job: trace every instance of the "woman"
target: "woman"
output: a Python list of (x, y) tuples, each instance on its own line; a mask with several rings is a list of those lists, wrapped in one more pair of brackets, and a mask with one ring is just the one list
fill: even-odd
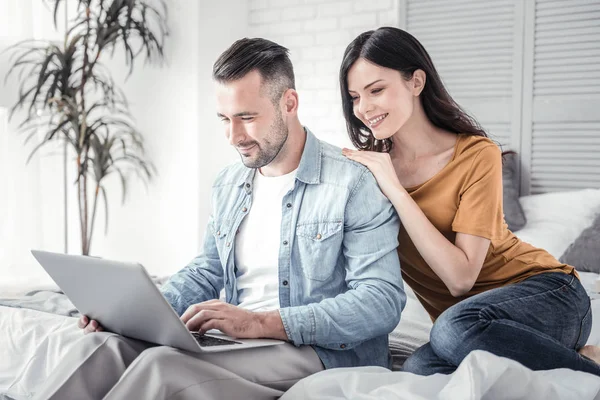
[(386, 27), (360, 34), (346, 49), (340, 72), (340, 80), (343, 109), (350, 137), (358, 151), (343, 149), (345, 156), (368, 167), (376, 178), (382, 190), (394, 205), (402, 221), (398, 247), (403, 277), (434, 321), (429, 342), (417, 350), (404, 364), (404, 370), (418, 374), (452, 373), (469, 352), (478, 349), (513, 359), (534, 370), (568, 368), (600, 375), (600, 347), (584, 346), (591, 330), (592, 319), (589, 299), (573, 267), (559, 262), (547, 252), (520, 241), (508, 228), (503, 218), (502, 201), (502, 158), (500, 149), (486, 134), (454, 101), (445, 89), (427, 52), (413, 36), (399, 29)]

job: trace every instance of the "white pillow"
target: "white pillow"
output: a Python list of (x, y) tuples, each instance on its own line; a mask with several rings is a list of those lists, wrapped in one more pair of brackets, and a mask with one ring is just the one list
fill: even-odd
[(596, 214), (600, 213), (600, 189), (585, 189), (576, 191), (560, 192), (555, 192), (526, 196), (519, 198), (528, 222), (525, 227), (515, 233), (520, 239), (536, 247), (544, 249), (558, 259), (568, 247), (581, 233), (585, 229), (591, 225)]

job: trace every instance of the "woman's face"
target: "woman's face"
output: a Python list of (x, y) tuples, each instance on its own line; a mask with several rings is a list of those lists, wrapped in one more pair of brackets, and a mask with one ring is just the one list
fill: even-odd
[(347, 80), (349, 94), (352, 100), (354, 115), (370, 129), (376, 139), (382, 140), (390, 137), (397, 132), (409, 119), (413, 112), (414, 102), (418, 97), (413, 80), (405, 80), (399, 71), (379, 66), (360, 57), (349, 69)]

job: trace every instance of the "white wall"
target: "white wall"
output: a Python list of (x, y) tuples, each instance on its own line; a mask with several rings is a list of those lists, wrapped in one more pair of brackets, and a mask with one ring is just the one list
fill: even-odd
[[(132, 181), (125, 206), (121, 206), (121, 188), (117, 179), (108, 182), (109, 210), (109, 231), (105, 238), (103, 207), (99, 207), (91, 253), (107, 258), (142, 262), (152, 274), (161, 275), (177, 271), (198, 253), (209, 211), (210, 188), (217, 171), (237, 157), (223, 136), (221, 123), (216, 119), (211, 72), (213, 63), (219, 54), (235, 40), (246, 35), (248, 11), (245, 1), (199, 2), (195, 0), (180, 0), (169, 4), (171, 34), (166, 43), (167, 66), (147, 66), (140, 60), (131, 77), (125, 82), (127, 69), (119, 52), (113, 61), (106, 61), (116, 82), (124, 89), (139, 129), (145, 137), (149, 157), (157, 167), (158, 175), (146, 190), (139, 181)], [(30, 247), (62, 252), (64, 248), (62, 174), (62, 157), (37, 158), (27, 167), (23, 164), (29, 149), (24, 148), (16, 134), (14, 122), (4, 131), (0, 129), (0, 172), (0, 196), (11, 196), (0, 203), (0, 291), (10, 283), (38, 279), (44, 275), (27, 251)], [(61, 39), (61, 33), (54, 33), (49, 12), (39, 5), (39, 0), (1, 0), (0, 5), (0, 49), (19, 40), (31, 37)], [(74, 186), (70, 186), (69, 209), (69, 253), (79, 253), (78, 218)], [(17, 83), (13, 78), (0, 92), (0, 106), (11, 106), (16, 98)], [(3, 78), (9, 61), (4, 56), (0, 61), (0, 74)]]
[(204, 236), (206, 225), (210, 212), (210, 196), (212, 183), (218, 172), (227, 165), (239, 159), (238, 153), (229, 145), (224, 133), (223, 125), (216, 115), (216, 106), (212, 76), (212, 66), (220, 54), (224, 51), (236, 40), (248, 36), (248, 2), (244, 0), (222, 0), (218, 1), (203, 1), (200, 10), (199, 36), (201, 41), (199, 54), (200, 60), (197, 73), (199, 77), (197, 89), (199, 96), (198, 101), (199, 124), (197, 134), (199, 139), (197, 144), (198, 154), (199, 184), (197, 188), (199, 194), (197, 206), (198, 210), (198, 226), (201, 241)]
[[(104, 236), (104, 213), (99, 212), (92, 247), (92, 253), (107, 258), (137, 261), (142, 262), (152, 273), (161, 274), (174, 271), (186, 264), (198, 249), (198, 194), (197, 185), (202, 184), (199, 180), (197, 151), (199, 120), (198, 110), (199, 94), (196, 89), (198, 82), (199, 55), (201, 46), (198, 24), (199, 2), (191, 0), (171, 2), (169, 10), (171, 34), (167, 39), (165, 50), (168, 65), (162, 67), (146, 65), (139, 59), (133, 73), (126, 81), (128, 70), (120, 52), (108, 65), (116, 82), (121, 83), (129, 102), (138, 127), (146, 141), (148, 155), (158, 170), (158, 174), (146, 190), (142, 183), (133, 179), (130, 185), (127, 202), (121, 207), (121, 186), (116, 175), (108, 187), (110, 206), (108, 235)], [(72, 246), (70, 251), (77, 251), (79, 246)], [(72, 232), (78, 233), (74, 223)], [(72, 235), (73, 239), (78, 239), (80, 235)]]
[(302, 122), (312, 130), (319, 138), (340, 146), (350, 146), (341, 109), (341, 100), (338, 82), (338, 72), (345, 48), (357, 35), (365, 31), (383, 26), (397, 26), (399, 17), (398, 0), (250, 0), (249, 23), (251, 35), (270, 39), (290, 49), (290, 56), (295, 68), (296, 80), (300, 101), (299, 114)]
[[(245, 36), (263, 36), (289, 47), (297, 76), (297, 86), (301, 98), (300, 114), (302, 121), (320, 137), (338, 145), (349, 145), (340, 111), (337, 72), (345, 46), (360, 32), (380, 26), (397, 24), (396, 0), (380, 0), (367, 3), (362, 1), (266, 0), (227, 0), (216, 2), (183, 0), (169, 3), (171, 33), (166, 46), (168, 65), (164, 67), (137, 65), (133, 75), (125, 82), (126, 69), (120, 53), (108, 64), (117, 83), (121, 84), (131, 104), (131, 110), (146, 141), (148, 153), (160, 173), (146, 190), (138, 181), (131, 184), (127, 204), (120, 205), (121, 188), (116, 179), (108, 183), (109, 203), (109, 232), (105, 238), (103, 207), (99, 208), (91, 254), (109, 258), (140, 261), (153, 273), (160, 275), (175, 272), (195, 256), (200, 246), (209, 212), (210, 186), (218, 171), (237, 157), (223, 136), (222, 126), (216, 117), (211, 75), (212, 65), (220, 53), (235, 40)], [(0, 231), (16, 234), (11, 242), (0, 240), (0, 252), (12, 263), (0, 265), (0, 277), (27, 280), (40, 275), (40, 268), (26, 251), (30, 248), (64, 251), (62, 174), (61, 157), (35, 159), (28, 168), (18, 161), (25, 159), (27, 152), (16, 138), (13, 124), (6, 140), (0, 144), (10, 143), (11, 160), (3, 162), (14, 171), (0, 171), (4, 179), (18, 185), (13, 201), (5, 201), (12, 222), (9, 229)], [(0, 45), (6, 45), (28, 37), (62, 39), (62, 34), (53, 30), (50, 13), (35, 0), (3, 0), (0, 4)], [(79, 253), (78, 218), (74, 185), (69, 188), (69, 253)], [(0, 105), (12, 105), (15, 99), (16, 82), (12, 80), (0, 93)], [(4, 75), (8, 61), (0, 58), (0, 75)], [(69, 184), (74, 181), (73, 171), (69, 170)], [(6, 243), (19, 243), (9, 248)]]
[(269, 38), (288, 47), (295, 67), (301, 103), (300, 114), (302, 120), (321, 138), (338, 145), (349, 145), (341, 108), (338, 84), (338, 72), (344, 48), (361, 32), (384, 26), (395, 26), (405, 29), (419, 39), (428, 50), (447, 88), (458, 103), (475, 117), (493, 139), (521, 155), (521, 194), (600, 187), (600, 120), (598, 110), (600, 103), (600, 79), (597, 56), (600, 52), (600, 1), (500, 0), (486, 2), (470, 1), (420, 0), (250, 0), (249, 22), (251, 35)]
[[(217, 57), (232, 41), (245, 34), (247, 11), (240, 1), (200, 2), (193, 0), (170, 2), (169, 10), (171, 33), (166, 46), (168, 65), (162, 68), (138, 68), (123, 87), (148, 145), (149, 155), (160, 173), (146, 191), (143, 185), (137, 184), (125, 206), (120, 207), (120, 183), (115, 180), (112, 187), (109, 234), (105, 238), (102, 232), (96, 232), (92, 252), (107, 258), (141, 261), (152, 273), (161, 275), (175, 272), (184, 266), (198, 253), (209, 213), (210, 189), (217, 172), (236, 157), (222, 134), (222, 125), (216, 116), (211, 75), (212, 65)], [(124, 78), (126, 70), (114, 61), (110, 70), (119, 70)], [(101, 212), (97, 225), (103, 227)], [(233, 27), (225, 30), (222, 26)]]

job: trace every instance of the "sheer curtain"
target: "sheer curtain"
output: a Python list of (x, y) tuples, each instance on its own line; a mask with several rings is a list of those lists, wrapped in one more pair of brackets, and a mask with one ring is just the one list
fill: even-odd
[(40, 160), (33, 159), (29, 165), (25, 164), (29, 149), (24, 147), (20, 136), (13, 132), (8, 123), (8, 112), (6, 108), (0, 107), (0, 296), (6, 292), (27, 284), (48, 282), (48, 277), (31, 256), (29, 250), (33, 248), (41, 248), (43, 243), (43, 232), (42, 201), (40, 181)]
[[(0, 83), (0, 297), (20, 287), (37, 285), (52, 281), (29, 253), (31, 249), (41, 249), (53, 251), (64, 251), (64, 187), (62, 155), (48, 157), (49, 153), (61, 153), (60, 149), (50, 148), (41, 151), (26, 165), (26, 159), (33, 148), (32, 143), (24, 147), (24, 137), (17, 132), (16, 128), (22, 119), (18, 114), (9, 124), (8, 117), (9, 109), (15, 102), (17, 98), (19, 82), (15, 75), (4, 84)], [(0, 0), (0, 51), (17, 42), (27, 39), (61, 40), (62, 33), (54, 28), (52, 12), (50, 8), (41, 4), (38, 0)], [(10, 64), (6, 53), (0, 56), (0, 79), (2, 82)], [(58, 27), (62, 26), (64, 22), (62, 10), (58, 16)]]

